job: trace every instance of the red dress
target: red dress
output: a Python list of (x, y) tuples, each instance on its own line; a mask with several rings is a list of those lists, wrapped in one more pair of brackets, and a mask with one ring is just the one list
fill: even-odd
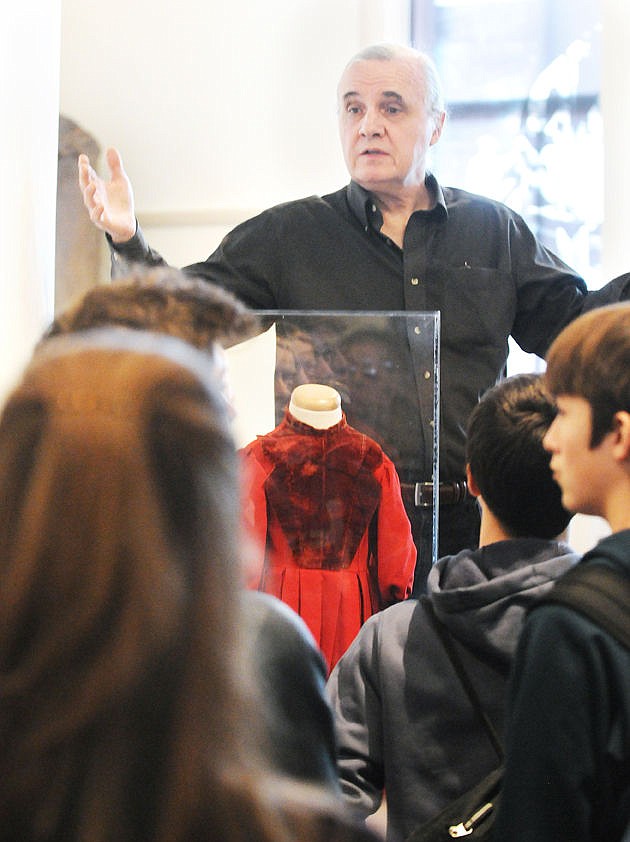
[(240, 450), (243, 462), (245, 523), (258, 541), (249, 586), (276, 595), (294, 609), (309, 626), (331, 670), (369, 616), (384, 607), (410, 596), (417, 553), (401, 497), (399, 480), (394, 465), (376, 442), (347, 424), (345, 415), (337, 425), (321, 431), (298, 421), (287, 411), (282, 422), (271, 432), (258, 438)]

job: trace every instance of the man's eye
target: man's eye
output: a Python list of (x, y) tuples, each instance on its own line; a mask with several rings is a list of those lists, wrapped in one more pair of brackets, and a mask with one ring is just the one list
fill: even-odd
[(356, 114), (360, 113), (360, 107), (356, 105), (348, 105), (346, 111), (347, 109), (347, 113), (352, 114)]
[(400, 113), (402, 109), (396, 106), (391, 105), (386, 107), (385, 111), (389, 114), (395, 114)]

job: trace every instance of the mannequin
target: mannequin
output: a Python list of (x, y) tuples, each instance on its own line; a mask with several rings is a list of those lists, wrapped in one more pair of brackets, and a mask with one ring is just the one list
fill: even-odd
[(244, 481), (244, 521), (256, 540), (250, 587), (271, 593), (288, 603), (306, 621), (326, 659), (330, 670), (352, 641), (362, 624), (373, 613), (411, 594), (416, 552), (401, 496), (399, 479), (392, 461), (374, 440), (348, 425), (338, 392), (329, 385), (309, 383), (294, 388), (283, 420), (268, 435), (260, 436), (241, 450)]
[(303, 384), (293, 390), (289, 406), (289, 413), (299, 421), (316, 429), (327, 429), (342, 421), (341, 395), (333, 388), (322, 384)]

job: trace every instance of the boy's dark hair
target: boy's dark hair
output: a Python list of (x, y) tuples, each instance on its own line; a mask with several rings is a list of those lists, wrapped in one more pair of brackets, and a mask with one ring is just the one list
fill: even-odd
[(590, 404), (592, 421), (591, 447), (595, 447), (612, 428), (613, 416), (617, 411), (630, 411), (630, 302), (624, 302), (608, 305), (588, 312), (569, 324), (558, 336), (549, 349), (545, 379), (547, 387), (553, 396), (566, 395), (582, 397)]
[(91, 288), (56, 317), (44, 335), (44, 340), (60, 334), (73, 333), (98, 327), (121, 326), (175, 336), (205, 351), (215, 342), (227, 347), (252, 336), (258, 331), (258, 320), (254, 313), (229, 292), (209, 282), (188, 276), (179, 270), (170, 267), (144, 268), (139, 266), (132, 269), (129, 274), (114, 281)]
[(555, 407), (545, 388), (542, 375), (523, 374), (508, 378), (486, 392), (471, 414), (468, 425), (467, 446), (467, 462), (486, 504), (512, 536), (550, 539), (560, 534), (568, 525), (571, 515), (562, 505), (560, 488), (553, 479), (549, 466), (550, 456), (543, 448), (542, 440), (555, 415)]

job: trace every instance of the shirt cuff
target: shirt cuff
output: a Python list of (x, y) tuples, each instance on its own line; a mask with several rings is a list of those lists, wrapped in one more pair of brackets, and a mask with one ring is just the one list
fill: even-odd
[(136, 232), (129, 240), (119, 243), (114, 242), (107, 232), (106, 237), (113, 258), (119, 256), (129, 262), (144, 262), (149, 255), (150, 251), (141, 229), (136, 219)]

